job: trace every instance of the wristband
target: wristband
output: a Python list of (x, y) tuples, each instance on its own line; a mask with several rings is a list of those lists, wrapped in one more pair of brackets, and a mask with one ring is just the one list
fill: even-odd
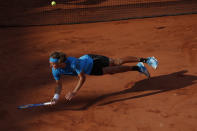
[(53, 98), (53, 99), (58, 100), (59, 98), (59, 94), (56, 93)]

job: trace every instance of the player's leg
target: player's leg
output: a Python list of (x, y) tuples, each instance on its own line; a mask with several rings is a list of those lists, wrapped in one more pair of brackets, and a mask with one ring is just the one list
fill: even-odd
[(118, 66), (111, 66), (105, 67), (101, 70), (103, 70), (103, 74), (113, 74), (126, 72), (131, 71), (137, 71), (144, 74), (145, 75), (146, 75), (149, 79), (150, 75), (148, 71), (145, 66), (144, 66), (142, 62), (140, 62), (136, 65), (138, 66), (120, 66), (122, 65)]
[(155, 69), (157, 68), (158, 64), (158, 62), (156, 58), (154, 57), (150, 57), (146, 58), (140, 57), (130, 56), (126, 56), (128, 57), (118, 58), (110, 58), (110, 66), (114, 66), (121, 65), (127, 63), (137, 62), (141, 62), (146, 63)]
[(127, 63), (140, 62), (144, 62), (145, 63), (147, 59), (148, 58), (143, 58), (132, 56), (126, 56), (128, 57), (118, 58), (110, 58), (110, 64), (114, 66), (121, 65)]
[(139, 67), (137, 66), (125, 66), (119, 65), (121, 66), (112, 66), (104, 67), (103, 70), (103, 74), (112, 74), (125, 72), (130, 71), (139, 71)]
[(125, 72), (130, 71), (138, 71), (144, 74), (148, 77), (150, 77), (150, 75), (148, 71), (145, 66), (144, 66), (142, 62), (140, 62), (135, 66), (111, 66), (110, 63), (110, 58), (109, 58), (105, 56), (89, 54), (89, 55), (93, 60), (93, 67), (91, 72), (90, 75), (97, 75), (112, 74)]

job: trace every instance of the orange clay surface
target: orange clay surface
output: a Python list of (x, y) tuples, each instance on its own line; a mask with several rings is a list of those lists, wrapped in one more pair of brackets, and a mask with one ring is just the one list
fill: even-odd
[[(176, 16), (111, 22), (73, 25), (32, 27), (20, 28), (1, 28), (0, 33), (1, 38), (0, 47), (0, 82), (1, 86), (0, 97), (0, 130), (3, 131), (196, 131), (197, 129), (197, 30), (197, 15), (186, 15), (184, 16)], [(128, 72), (114, 75), (94, 76), (87, 76), (87, 80), (81, 89), (71, 102), (67, 103), (64, 98), (65, 94), (76, 86), (77, 81), (77, 77), (63, 76), (63, 89), (59, 103), (55, 106), (51, 107), (40, 107), (20, 110), (16, 107), (20, 105), (37, 103), (49, 101), (53, 96), (56, 85), (51, 73), (48, 61), (50, 53), (54, 51), (60, 51), (64, 52), (69, 56), (73, 56), (78, 57), (84, 54), (91, 53), (104, 55), (115, 58), (118, 57), (133, 56), (144, 57), (155, 56), (159, 62), (159, 66), (156, 71), (146, 65), (152, 76), (148, 81), (145, 76), (136, 72)], [(136, 65), (136, 63), (131, 63), (130, 65)]]

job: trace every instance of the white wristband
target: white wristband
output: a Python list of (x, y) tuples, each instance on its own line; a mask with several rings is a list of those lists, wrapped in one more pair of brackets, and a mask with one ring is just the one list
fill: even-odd
[(56, 93), (53, 98), (53, 99), (58, 100), (59, 98), (59, 94)]

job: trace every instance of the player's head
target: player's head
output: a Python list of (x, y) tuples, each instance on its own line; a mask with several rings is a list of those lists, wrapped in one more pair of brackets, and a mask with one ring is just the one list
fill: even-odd
[(65, 63), (65, 62), (67, 59), (66, 54), (65, 54), (61, 52), (54, 52), (52, 53), (51, 54), (49, 60), (50, 66), (56, 69), (57, 68), (62, 67)]

